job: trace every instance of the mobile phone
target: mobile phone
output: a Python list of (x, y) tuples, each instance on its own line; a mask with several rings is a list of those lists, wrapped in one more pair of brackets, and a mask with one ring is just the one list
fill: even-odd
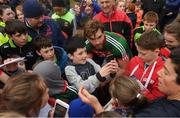
[(55, 111), (54, 112), (54, 117), (64, 117), (68, 114), (69, 106), (68, 104), (63, 101), (59, 99), (56, 99), (56, 101), (54, 107)]
[(112, 60), (114, 60), (114, 58), (115, 58), (113, 54), (110, 55), (109, 54), (106, 58), (106, 61), (109, 62)]
[[(112, 60), (116, 59), (115, 58), (113, 54), (109, 55), (108, 55), (106, 59), (107, 63), (111, 61)], [(110, 77), (114, 78), (116, 74), (117, 73), (112, 73), (111, 72)]]

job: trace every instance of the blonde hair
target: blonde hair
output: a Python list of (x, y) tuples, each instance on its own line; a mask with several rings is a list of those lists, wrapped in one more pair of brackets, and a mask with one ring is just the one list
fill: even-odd
[(9, 112), (4, 112), (0, 113), (0, 118), (8, 118), (17, 117), (20, 118), (18, 117), (23, 118), (27, 118), (21, 114), (20, 114), (16, 112), (8, 111)]
[(114, 98), (118, 100), (118, 103), (124, 106), (137, 108), (138, 107), (143, 105), (146, 101), (146, 98), (139, 92), (141, 91), (138, 82), (134, 80), (124, 76), (119, 76), (115, 77), (110, 84), (109, 90), (111, 94), (112, 98)]

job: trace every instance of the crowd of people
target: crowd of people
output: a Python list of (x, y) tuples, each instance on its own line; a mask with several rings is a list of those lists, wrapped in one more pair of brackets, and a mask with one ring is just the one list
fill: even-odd
[[(169, 0), (0, 0), (0, 117), (97, 117), (180, 117), (180, 19), (180, 0)], [(66, 107), (61, 107), (57, 109), (57, 99), (63, 102)]]

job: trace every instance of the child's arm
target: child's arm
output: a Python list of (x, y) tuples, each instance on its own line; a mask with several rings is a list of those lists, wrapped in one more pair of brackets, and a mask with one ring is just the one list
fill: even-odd
[(0, 81), (4, 83), (5, 85), (8, 79), (10, 77), (1, 70), (0, 71)]
[(75, 66), (70, 65), (66, 66), (65, 71), (66, 77), (69, 83), (79, 90), (79, 89), (81, 85), (85, 88), (91, 93), (92, 92), (99, 86), (100, 82), (102, 82), (106, 80), (106, 78), (104, 78), (112, 72), (116, 72), (118, 69), (118, 64), (116, 63), (111, 62), (109, 63), (108, 63), (101, 68), (96, 74), (89, 76), (86, 80), (82, 80), (84, 79), (76, 72)]

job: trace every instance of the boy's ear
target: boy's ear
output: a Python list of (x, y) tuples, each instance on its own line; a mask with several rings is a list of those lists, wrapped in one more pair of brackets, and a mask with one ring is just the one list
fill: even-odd
[(41, 55), (41, 53), (40, 52), (36, 50), (36, 52), (40, 57)]
[(159, 50), (158, 48), (153, 51), (156, 52), (158, 55), (160, 52), (160, 48)]
[(72, 61), (72, 54), (68, 54), (68, 56)]

